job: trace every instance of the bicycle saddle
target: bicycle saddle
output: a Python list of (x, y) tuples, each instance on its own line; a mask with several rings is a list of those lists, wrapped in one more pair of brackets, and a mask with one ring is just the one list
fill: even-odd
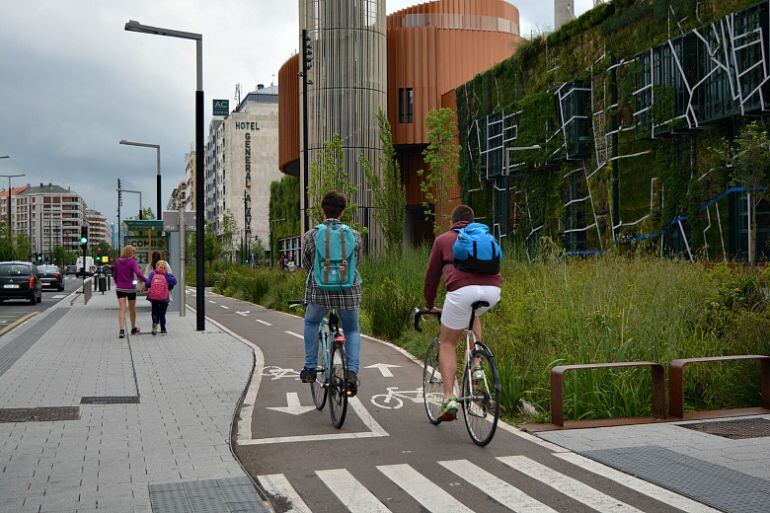
[(485, 308), (490, 306), (489, 302), (483, 301), (476, 301), (478, 302), (474, 302), (471, 306), (474, 311), (480, 308)]

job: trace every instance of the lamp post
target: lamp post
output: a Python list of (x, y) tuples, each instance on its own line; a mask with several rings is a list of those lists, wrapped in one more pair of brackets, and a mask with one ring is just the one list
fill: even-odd
[(132, 20), (125, 24), (125, 30), (142, 33), (193, 40), (196, 42), (196, 80), (195, 109), (196, 159), (195, 195), (196, 213), (196, 330), (201, 331), (205, 330), (205, 298), (204, 237), (205, 224), (204, 169), (204, 144), (203, 140), (204, 128), (204, 96), (202, 74), (202, 34), (193, 33), (144, 25)]
[[(302, 78), (302, 121), (303, 133), (303, 198), (304, 202), (303, 223), (302, 232), (309, 230), (309, 198), (308, 194), (309, 174), (309, 150), (308, 146), (309, 142), (308, 117), (308, 86), (313, 84), (308, 78), (309, 71), (312, 67), (313, 55), (309, 37), (305, 28), (300, 33), (301, 63), (301, 70), (298, 75)], [(300, 265), (302, 265), (302, 255), (300, 255)]]
[(161, 187), (161, 178), (160, 155), (160, 145), (145, 143), (128, 141), (124, 139), (119, 142), (119, 144), (133, 146), (149, 148), (154, 148), (156, 151), (156, 167), (157, 171), (156, 180), (156, 219), (162, 220), (162, 202), (161, 198), (162, 194)]
[[(8, 212), (7, 216), (8, 220), (8, 225), (9, 237), (13, 237), (12, 222), (12, 194), (11, 179), (21, 177), (27, 176), (24, 174), (12, 174), (8, 175), (0, 175), (0, 178), (8, 178), (8, 204), (7, 206)], [(10, 158), (6, 155), (1, 157), (0, 158)]]

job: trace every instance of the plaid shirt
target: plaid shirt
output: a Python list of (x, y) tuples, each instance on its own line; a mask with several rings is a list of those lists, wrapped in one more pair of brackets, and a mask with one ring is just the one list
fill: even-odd
[[(303, 235), (303, 266), (308, 272), (308, 276), (305, 289), (304, 302), (341, 310), (354, 310), (360, 308), (361, 300), (360, 278), (353, 287), (339, 292), (322, 291), (315, 283), (314, 276), (315, 240), (317, 229), (314, 228)], [(363, 245), (360, 233), (352, 229), (356, 242), (356, 262), (361, 262)], [(325, 223), (331, 220), (326, 220)]]

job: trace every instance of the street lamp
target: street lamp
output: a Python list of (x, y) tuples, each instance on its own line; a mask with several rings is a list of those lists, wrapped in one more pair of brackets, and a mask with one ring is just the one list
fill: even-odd
[[(196, 209), (196, 330), (205, 331), (205, 278), (204, 257), (205, 203), (204, 192), (204, 144), (203, 140), (204, 128), (204, 98), (202, 74), (202, 34), (193, 33), (143, 25), (137, 21), (131, 20), (125, 24), (125, 30), (142, 33), (193, 40), (196, 42), (196, 80), (195, 109), (196, 159), (195, 197)], [(185, 284), (181, 284), (183, 293)]]
[(157, 190), (156, 191), (156, 219), (162, 220), (162, 208), (161, 204), (162, 200), (161, 183), (160, 151), (160, 145), (154, 144), (134, 142), (123, 139), (118, 144), (149, 148), (154, 148), (156, 151), (156, 166), (157, 170), (156, 183)]
[[(8, 219), (8, 223), (9, 237), (13, 237), (12, 222), (12, 194), (11, 179), (21, 177), (27, 176), (24, 174), (13, 174), (9, 175), (0, 175), (0, 178), (8, 178), (8, 206), (7, 204), (8, 213), (7, 217)], [(10, 158), (6, 155), (1, 157), (0, 158)]]

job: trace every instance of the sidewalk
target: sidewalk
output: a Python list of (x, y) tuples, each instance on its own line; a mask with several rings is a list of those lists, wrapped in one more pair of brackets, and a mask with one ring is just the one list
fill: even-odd
[(144, 299), (137, 300), (137, 317), (146, 334), (122, 340), (117, 339), (117, 301), (114, 294), (96, 295), (87, 305), (64, 302), (0, 340), (0, 512), (87, 512), (132, 513), (265, 511), (264, 506), (238, 462), (233, 458), (228, 444), (233, 413), (250, 376), (253, 363), (252, 349), (209, 324), (205, 334), (196, 333), (192, 312), (184, 319), (169, 313), (169, 336), (150, 336), (149, 304)]

